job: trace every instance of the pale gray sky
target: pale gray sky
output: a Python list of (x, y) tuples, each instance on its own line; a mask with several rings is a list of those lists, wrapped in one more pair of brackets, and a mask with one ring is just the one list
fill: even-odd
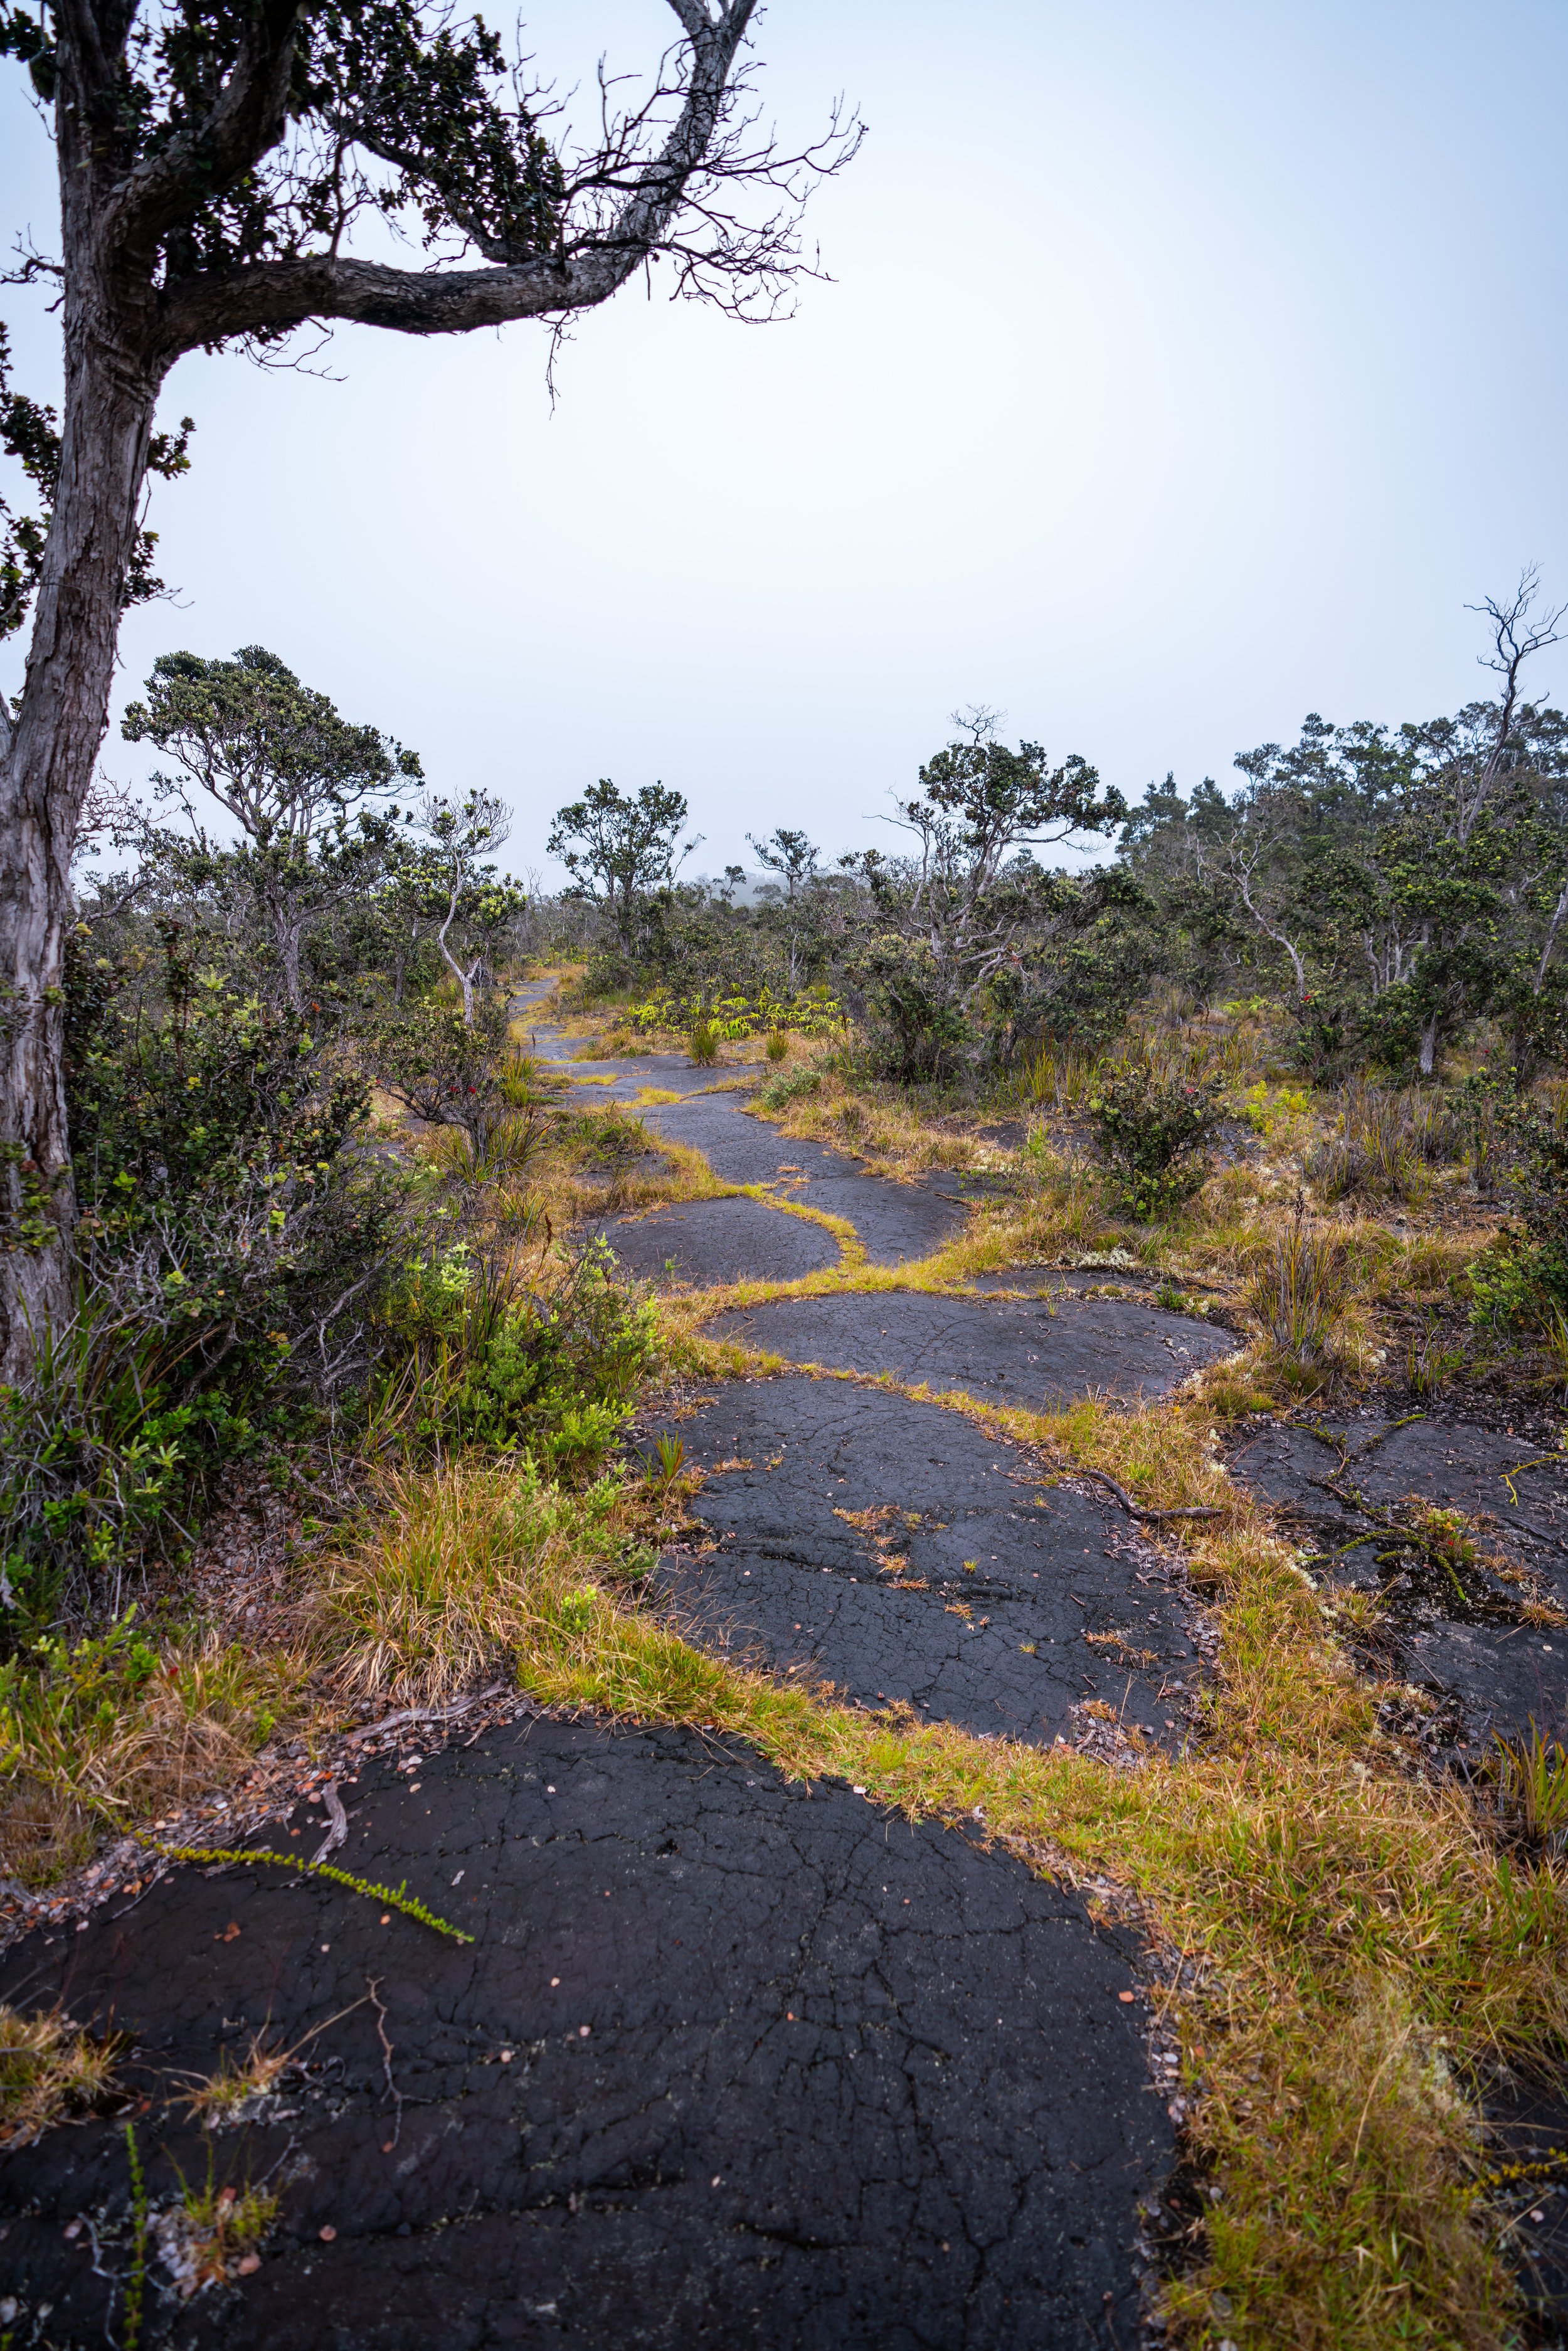
[[(577, 327), (550, 413), (539, 329), (428, 343), (348, 329), (325, 355), (342, 382), (260, 373), (237, 357), (182, 361), (163, 407), (198, 419), (192, 475), (155, 498), (162, 565), (183, 601), (133, 613), (123, 632), (122, 702), (161, 650), (267, 643), (345, 710), (415, 745), (438, 787), (486, 786), (515, 806), (511, 865), (540, 864), (551, 810), (601, 774), (685, 790), (709, 871), (746, 856), (744, 833), (793, 821), (833, 850), (873, 840), (889, 787), (907, 790), (956, 704), (985, 701), (1057, 755), (1078, 749), (1133, 797), (1170, 767), (1186, 786), (1317, 708), (1332, 718), (1428, 716), (1479, 690), (1472, 601), (1508, 589), (1526, 559), (1568, 597), (1563, 410), (1568, 15), (1557, 0), (1366, 0), (1331, 5), (1058, 0), (773, 0), (758, 32), (762, 92), (787, 141), (808, 135), (842, 89), (872, 127), (860, 160), (815, 201), (809, 225), (834, 282), (805, 286), (792, 323), (754, 329), (632, 290)], [(542, 0), (528, 16), (538, 65), (562, 80), (651, 61), (673, 22), (660, 0)], [(0, 220), (53, 236), (52, 155), (8, 66), (0, 103)], [(5, 298), (29, 386), (50, 382), (54, 329), (35, 296)], [(130, 779), (144, 762), (111, 736), (104, 768)], [(1568, 695), (1568, 661), (1547, 655), (1533, 683)]]

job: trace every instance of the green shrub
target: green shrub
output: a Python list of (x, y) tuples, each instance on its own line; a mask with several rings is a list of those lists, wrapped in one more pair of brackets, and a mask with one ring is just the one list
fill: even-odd
[(722, 1040), (719, 1027), (711, 1019), (704, 1019), (694, 1022), (687, 1031), (687, 1043), (691, 1062), (700, 1067), (710, 1067), (717, 1062)]
[(1140, 1217), (1152, 1217), (1188, 1198), (1200, 1187), (1207, 1169), (1202, 1153), (1218, 1125), (1217, 1092), (1210, 1082), (1161, 1073), (1141, 1056), (1100, 1072), (1086, 1106), (1101, 1151), (1122, 1176), (1124, 1206)]
[(365, 1291), (388, 1257), (404, 1208), (402, 1179), (359, 1146), (370, 1100), (365, 1081), (303, 1015), (242, 996), (200, 960), (207, 944), (179, 924), (160, 919), (161, 967), (141, 971), (90, 956), (90, 941), (78, 936), (68, 969), (68, 1081), (84, 1298), (92, 1301), (94, 1378), (102, 1378), (102, 1338), (112, 1331), (116, 1361), (155, 1333), (170, 1405), (216, 1385), (228, 1401), (274, 1385), (300, 1340), (313, 1343), (298, 1379), (331, 1383), (365, 1360), (355, 1345)]
[(435, 1452), (461, 1445), (520, 1450), (559, 1474), (579, 1475), (603, 1461), (631, 1416), (632, 1392), (658, 1354), (657, 1321), (651, 1302), (615, 1282), (612, 1252), (601, 1241), (567, 1258), (563, 1278), (551, 1290), (528, 1290), (515, 1270), (473, 1258), (464, 1245), (412, 1265), (384, 1311), (389, 1353), (375, 1398), (373, 1426), (382, 1437)]
[(768, 1061), (771, 1064), (779, 1064), (786, 1059), (789, 1050), (789, 1040), (788, 1032), (782, 1029), (774, 1029), (768, 1035), (765, 1050)]
[(1521, 1221), (1506, 1225), (1469, 1268), (1472, 1323), (1530, 1324), (1553, 1330), (1556, 1317), (1568, 1309), (1568, 1125), (1534, 1103), (1516, 1100), (1503, 1104), (1497, 1119), (1515, 1158), (1506, 1178), (1519, 1203)]
[(217, 1393), (180, 1401), (181, 1343), (157, 1329), (120, 1321), (100, 1294), (62, 1330), (47, 1333), (26, 1386), (0, 1386), (0, 1604), (14, 1635), (17, 1623), (46, 1621), (62, 1604), (78, 1610), (106, 1603), (118, 1609), (122, 1575), (140, 1541), (174, 1504), (202, 1451), (242, 1450), (250, 1432)]
[(774, 1078), (760, 1090), (757, 1097), (758, 1105), (765, 1113), (771, 1113), (783, 1109), (792, 1101), (819, 1092), (821, 1083), (821, 1072), (810, 1070), (800, 1070)]

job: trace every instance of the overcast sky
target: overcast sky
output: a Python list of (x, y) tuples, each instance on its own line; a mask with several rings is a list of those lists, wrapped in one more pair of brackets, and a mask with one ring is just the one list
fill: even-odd
[[(759, 89), (787, 142), (810, 135), (842, 90), (871, 126), (860, 159), (814, 202), (808, 225), (833, 282), (804, 284), (792, 322), (757, 329), (632, 289), (577, 326), (550, 410), (540, 329), (430, 342), (346, 329), (322, 358), (340, 381), (260, 372), (237, 357), (183, 360), (162, 413), (196, 416), (193, 472), (154, 500), (162, 569), (182, 595), (129, 618), (117, 710), (162, 650), (267, 644), (344, 710), (416, 746), (438, 788), (497, 790), (517, 811), (508, 863), (542, 868), (550, 812), (598, 776), (678, 787), (706, 840), (697, 866), (747, 861), (745, 832), (799, 823), (831, 851), (886, 837), (875, 818), (970, 702), (1000, 708), (1009, 732), (1086, 756), (1132, 798), (1171, 768), (1185, 787), (1318, 710), (1332, 718), (1429, 716), (1478, 691), (1476, 602), (1531, 561), (1568, 598), (1563, 426), (1567, 16), (1561, 0), (1358, 0), (1343, 6), (1066, 0), (774, 0), (758, 29)], [(612, 67), (645, 68), (674, 22), (659, 0), (543, 0), (528, 16), (538, 67), (569, 86), (605, 50)], [(0, 110), (3, 219), (54, 239), (53, 154), (9, 65)], [(5, 296), (28, 388), (52, 388), (56, 332), (36, 296)], [(129, 780), (145, 763), (111, 733), (103, 768)], [(1546, 655), (1532, 684), (1568, 695), (1568, 655)]]

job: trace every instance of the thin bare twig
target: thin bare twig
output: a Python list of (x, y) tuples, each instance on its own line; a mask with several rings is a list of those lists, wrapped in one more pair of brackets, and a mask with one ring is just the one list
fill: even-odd
[(322, 1799), (329, 1824), (327, 1835), (311, 1859), (318, 1865), (346, 1841), (348, 1825), (346, 1811), (338, 1793), (337, 1782), (333, 1781), (322, 1791)]
[(379, 1985), (382, 1979), (367, 1979), (369, 1989), (368, 1997), (375, 2008), (377, 2031), (382, 2048), (384, 2074), (387, 2085), (387, 2095), (392, 2098), (394, 2108), (394, 2126), (392, 2139), (383, 2145), (383, 2152), (392, 2152), (399, 2143), (403, 2099), (395, 2084), (392, 2063), (393, 2049), (385, 2028), (385, 2021), (388, 2011), (379, 1996)]

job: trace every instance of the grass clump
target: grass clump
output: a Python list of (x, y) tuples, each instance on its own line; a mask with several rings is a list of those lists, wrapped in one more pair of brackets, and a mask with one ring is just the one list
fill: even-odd
[(158, 1635), (130, 1612), (105, 1631), (71, 1643), (50, 1635), (0, 1662), (0, 1867), (32, 1887), (44, 1885), (87, 1856), (97, 1835), (179, 1807), (199, 1792), (236, 1774), (271, 1735), (280, 1716), (298, 1705), (308, 1668), (302, 1657), (275, 1649), (257, 1651), (209, 1627), (176, 1625)]
[(613, 1577), (643, 1541), (643, 1520), (633, 1491), (622, 1478), (606, 1476), (575, 1495), (546, 1480), (532, 1461), (503, 1467), (471, 1457), (450, 1460), (427, 1472), (411, 1469), (388, 1474), (377, 1493), (374, 1517), (361, 1537), (327, 1563), (319, 1607), (342, 1687), (403, 1704), (438, 1703), (535, 1639), (548, 1639), (581, 1615), (580, 1596), (589, 1572)]
[(213, 2154), (209, 2140), (207, 2179), (198, 2187), (182, 2179), (180, 2195), (152, 2222), (160, 2255), (183, 2302), (204, 2290), (253, 2273), (259, 2265), (259, 2248), (276, 2223), (282, 2200), (277, 2192), (256, 2185), (215, 2184)]
[(0, 2002), (0, 2147), (14, 2148), (27, 2147), (55, 2124), (99, 2111), (114, 2091), (117, 2064), (127, 2044), (122, 2034), (93, 2035), (75, 2026), (57, 2010), (27, 2013)]
[(1276, 1238), (1269, 1259), (1249, 1286), (1249, 1301), (1261, 1322), (1277, 1364), (1296, 1384), (1322, 1385), (1346, 1315), (1348, 1270), (1343, 1253), (1333, 1239), (1316, 1231), (1300, 1211)]

